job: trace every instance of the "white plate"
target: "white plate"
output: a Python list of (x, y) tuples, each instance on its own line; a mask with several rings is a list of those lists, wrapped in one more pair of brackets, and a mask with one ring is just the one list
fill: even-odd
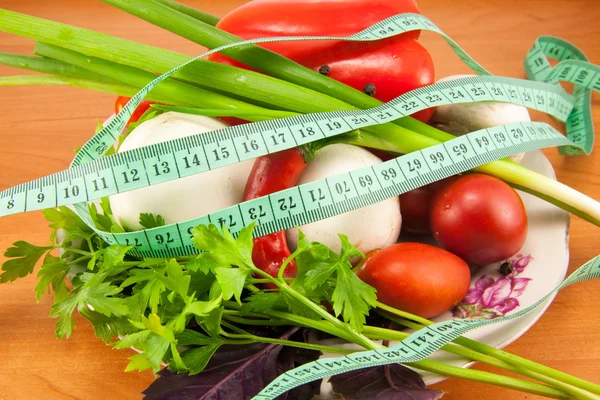
[[(469, 313), (502, 312), (510, 313), (533, 304), (557, 286), (565, 277), (569, 265), (568, 232), (570, 218), (568, 213), (534, 196), (519, 191), (524, 202), (528, 216), (528, 235), (525, 243), (519, 254), (511, 259), (518, 267), (513, 276), (505, 277), (498, 272), (499, 264), (488, 265), (480, 268), (472, 275), (469, 302), (476, 304), (462, 304), (462, 311), (447, 312), (435, 318), (436, 322), (464, 316)], [(492, 325), (469, 332), (465, 336), (497, 348), (502, 348), (513, 342), (529, 329), (541, 316), (555, 297), (551, 297), (544, 306), (521, 318)], [(553, 168), (541, 151), (534, 151), (526, 154), (521, 164), (548, 177), (555, 179)], [(474, 363), (456, 355), (439, 351), (432, 355), (429, 359), (460, 367), (468, 367)], [(419, 370), (427, 386), (442, 381), (445, 377)], [(332, 398), (330, 385), (323, 383), (321, 399)], [(332, 346), (336, 340), (320, 341)], [(355, 348), (348, 344), (342, 347)], [(329, 354), (323, 357), (336, 357)]]
[[(568, 232), (570, 217), (568, 213), (534, 196), (519, 191), (524, 202), (528, 216), (528, 235), (525, 243), (518, 256), (512, 258), (520, 267), (512, 282), (519, 284), (517, 289), (510, 290), (509, 278), (504, 278), (498, 271), (498, 264), (481, 267), (472, 276), (470, 289), (476, 288), (477, 281), (481, 279), (479, 287), (486, 286), (484, 296), (489, 301), (479, 301), (479, 305), (495, 305), (495, 309), (505, 310), (509, 304), (519, 304), (512, 311), (531, 305), (557, 286), (565, 277), (569, 265)], [(502, 348), (513, 342), (529, 329), (541, 317), (555, 296), (553, 296), (544, 306), (521, 318), (477, 329), (468, 333), (465, 336), (497, 348)], [(534, 151), (526, 154), (521, 163), (528, 168), (556, 180), (553, 168), (541, 151)], [(439, 351), (429, 358), (459, 367), (468, 367), (474, 363), (456, 355)], [(429, 385), (442, 381), (445, 377), (422, 371), (418, 371), (423, 377), (425, 383)], [(331, 393), (331, 386), (324, 381), (319, 399), (336, 398)], [(349, 348), (358, 348), (332, 339), (320, 343)], [(453, 312), (447, 312), (433, 319), (437, 322), (454, 318)], [(334, 354), (326, 354), (321, 357), (339, 357)], [(104, 123), (111, 122), (113, 115)], [(513, 300), (501, 302), (508, 297)], [(434, 244), (433, 238), (427, 243)]]

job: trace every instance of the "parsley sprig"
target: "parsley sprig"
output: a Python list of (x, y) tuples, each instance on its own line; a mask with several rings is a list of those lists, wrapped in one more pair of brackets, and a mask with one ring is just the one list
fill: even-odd
[[(274, 313), (305, 316), (327, 332), (339, 335), (372, 348), (374, 343), (360, 333), (370, 308), (375, 306), (375, 290), (356, 278), (348, 259), (362, 256), (342, 234), (342, 254), (337, 254), (321, 244), (308, 242), (302, 233), (298, 250), (293, 255), (299, 267), (299, 276), (294, 279), (274, 278), (258, 269), (252, 261), (252, 226), (245, 228), (235, 238), (225, 227), (199, 226), (193, 230), (194, 242), (202, 254), (176, 259), (137, 259), (128, 255), (129, 246), (105, 244), (68, 206), (44, 211), (53, 230), (52, 243), (47, 246), (37, 246), (21, 241), (6, 251), (0, 281), (7, 282), (33, 273), (36, 265), (41, 264), (37, 274), (36, 296), (38, 300), (50, 290), (54, 293), (54, 303), (51, 307), (50, 316), (56, 318), (56, 336), (68, 339), (75, 326), (73, 315), (76, 311), (92, 323), (97, 336), (117, 348), (133, 347), (141, 352), (131, 357), (127, 370), (153, 370), (156, 374), (165, 362), (176, 372), (200, 373), (215, 352), (224, 344), (275, 343), (276, 339), (254, 335), (232, 320), (242, 307), (263, 320)], [(109, 202), (105, 198), (97, 205), (90, 205), (92, 218), (97, 228), (114, 232), (123, 231), (112, 215)], [(164, 219), (159, 215), (141, 214), (140, 223), (147, 228), (164, 225)], [(283, 341), (292, 346), (343, 353), (348, 351), (300, 342)], [(278, 287), (278, 291), (260, 289), (260, 282), (272, 282)], [(331, 314), (323, 304), (330, 304), (335, 314)], [(294, 325), (293, 320), (273, 323)]]
[[(40, 247), (20, 240), (6, 251), (0, 282), (9, 282), (33, 273), (38, 263), (36, 294), (38, 300), (50, 290), (55, 294), (49, 315), (56, 318), (57, 337), (70, 337), (75, 326), (73, 315), (76, 311), (91, 323), (97, 336), (117, 348), (134, 348), (140, 352), (130, 358), (127, 371), (151, 369), (156, 374), (164, 364), (174, 371), (195, 374), (202, 372), (214, 355), (225, 345), (243, 346), (258, 343), (276, 344), (331, 353), (348, 354), (353, 350), (257, 335), (251, 331), (259, 326), (291, 325), (321, 331), (369, 349), (380, 347), (374, 339), (399, 340), (409, 334), (365, 324), (366, 318), (371, 309), (384, 307), (388, 312), (422, 323), (428, 321), (380, 304), (373, 288), (359, 280), (353, 272), (349, 260), (364, 256), (341, 234), (341, 252), (337, 254), (322, 244), (309, 242), (300, 231), (297, 249), (287, 261), (295, 260), (299, 274), (293, 279), (283, 278), (283, 267), (278, 277), (272, 277), (257, 268), (252, 261), (252, 226), (245, 228), (235, 238), (225, 227), (199, 226), (193, 230), (194, 241), (201, 254), (174, 259), (138, 259), (128, 255), (129, 246), (106, 244), (68, 207), (44, 211), (53, 231), (50, 245)], [(472, 341), (460, 341), (464, 347), (449, 345), (442, 349), (467, 358), (488, 363), (554, 385), (557, 381), (569, 393), (592, 384), (527, 360), (517, 359), (521, 366), (514, 366), (505, 359), (515, 360), (514, 356)], [(513, 378), (478, 372), (470, 377), (464, 370), (426, 359), (410, 366), (450, 376), (460, 376), (545, 395), (562, 393), (546, 386)], [(96, 226), (117, 232), (120, 228), (112, 215), (109, 202), (104, 200), (91, 216)], [(165, 222), (160, 216), (144, 214), (139, 220), (148, 226), (159, 225)], [(259, 288), (262, 283), (275, 284), (277, 290)], [(405, 318), (397, 321), (407, 324)]]

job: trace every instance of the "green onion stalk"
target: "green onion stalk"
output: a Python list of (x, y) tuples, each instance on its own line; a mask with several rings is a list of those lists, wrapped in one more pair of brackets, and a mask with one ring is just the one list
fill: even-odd
[[(405, 364), (412, 367), (438, 374), (486, 383), (553, 398), (575, 398), (585, 400), (598, 400), (598, 398), (579, 387), (564, 383), (550, 376), (529, 371), (523, 372), (508, 363), (469, 349), (461, 350), (460, 346), (451, 346), (447, 345), (444, 350), (465, 356), (471, 359), (489, 363), (496, 366), (534, 378), (553, 385), (548, 386), (513, 378), (481, 371), (474, 371), (430, 360), (424, 360)], [(223, 314), (223, 318), (239, 323), (247, 316), (261, 318), (267, 316), (288, 322), (295, 325), (318, 330), (331, 334), (348, 341), (355, 343), (368, 350), (375, 350), (384, 347), (371, 338), (381, 339), (376, 334), (381, 332), (372, 327), (363, 327), (363, 332), (358, 332), (329, 313), (320, 306), (297, 292), (282, 279), (275, 278), (252, 265), (248, 264), (244, 266), (249, 269), (256, 275), (277, 286), (279, 291), (283, 292), (291, 298), (307, 307), (310, 311), (319, 316), (320, 320), (304, 317), (289, 313), (269, 310), (263, 313), (266, 315), (237, 312), (238, 319), (231, 319), (231, 310)], [(239, 304), (225, 301), (225, 305), (233, 308), (235, 318), (235, 309), (239, 310)], [(399, 332), (388, 330), (392, 334), (385, 339), (396, 340)], [(269, 319), (276, 325), (281, 323)], [(284, 269), (283, 265), (280, 271)]]
[[(319, 74), (294, 62), (255, 45), (249, 45), (228, 50), (228, 55), (272, 76), (202, 60), (193, 63), (156, 88), (148, 98), (169, 104), (213, 109), (238, 110), (249, 120), (273, 119), (264, 115), (266, 109), (303, 113), (342, 110), (354, 110), (377, 106), (380, 102), (354, 89)], [(158, 73), (163, 73), (191, 59), (191, 57), (178, 53), (92, 31), (0, 9), (0, 30), (38, 40), (37, 51), (52, 59), (49, 50), (57, 51), (57, 47), (87, 56), (93, 63), (76, 65), (77, 56), (64, 63), (77, 66), (78, 77), (73, 76), (73, 70), (58, 71), (55, 65), (34, 65), (39, 72), (54, 75), (61, 79), (39, 78), (0, 79), (0, 85), (31, 84), (60, 84), (76, 86), (113, 93), (132, 95), (131, 87), (140, 88)], [(537, 196), (600, 227), (600, 203), (561, 183), (507, 160), (498, 160), (479, 167), (475, 170), (501, 178), (514, 187)], [(142, 0), (103, 0), (106, 2), (208, 47), (213, 47), (231, 43), (241, 39), (215, 28), (213, 24), (178, 10), (170, 0), (144, 1), (143, 13), (136, 6)], [(348, 143), (376, 148), (396, 153), (408, 153), (438, 144), (455, 137), (406, 116), (392, 123), (360, 129), (358, 134), (348, 135), (344, 140)], [(84, 80), (82, 69), (89, 72), (88, 79)], [(56, 51), (63, 57), (67, 52)], [(107, 82), (107, 78), (121, 83)], [(6, 63), (1, 56), (0, 63)]]

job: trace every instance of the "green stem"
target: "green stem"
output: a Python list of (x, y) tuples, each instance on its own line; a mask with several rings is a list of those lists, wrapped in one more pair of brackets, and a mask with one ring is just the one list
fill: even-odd
[[(164, 73), (192, 59), (190, 56), (93, 31), (6, 10), (0, 9), (0, 30), (65, 48), (90, 56), (154, 72)], [(270, 108), (287, 109), (303, 112), (310, 112), (332, 110), (355, 109), (348, 104), (316, 91), (263, 74), (205, 60), (198, 60), (176, 73), (173, 77), (183, 79), (201, 86), (247, 99), (252, 99), (253, 103), (261, 105), (268, 104)]]
[[(424, 360), (410, 365), (417, 368), (447, 376), (463, 377), (460, 371), (470, 371), (465, 374), (465, 379), (480, 381), (486, 383), (490, 383), (514, 389), (520, 387), (526, 387), (528, 392), (555, 398), (570, 398), (566, 394), (555, 389), (549, 388), (543, 385), (531, 383), (509, 377), (508, 386), (507, 386), (503, 376), (487, 373), (483, 376), (481, 380), (477, 378), (477, 374), (482, 371), (472, 371), (461, 368), (452, 367), (448, 369), (444, 369), (445, 365), (441, 363)], [(289, 313), (269, 310), (264, 314), (280, 319), (278, 320), (288, 321), (298, 326), (314, 329), (334, 335), (348, 341), (353, 342), (344, 331), (340, 331), (337, 327), (332, 326), (328, 321), (319, 321)], [(365, 334), (370, 334), (379, 333), (380, 335), (371, 335), (378, 339), (385, 339), (396, 340), (402, 338), (394, 336), (394, 332), (403, 335), (405, 333), (386, 330), (386, 338), (382, 337), (380, 329), (368, 326), (365, 326)], [(485, 356), (479, 354), (479, 358), (488, 360)], [(502, 362), (495, 363), (502, 368)], [(473, 353), (462, 353), (461, 355), (472, 354)], [(239, 307), (236, 302), (234, 307)], [(460, 348), (456, 346), (451, 349)]]
[(65, 253), (69, 253), (67, 252), (78, 254), (83, 256), (92, 258), (93, 254), (89, 252), (82, 250), (71, 248), (67, 248), (63, 250), (65, 250)]
[[(543, 382), (577, 398), (587, 399), (591, 399), (590, 394), (577, 387), (567, 384), (543, 374), (520, 367), (474, 350), (454, 344), (447, 344), (440, 349), (465, 358), (469, 360), (480, 362), (506, 370)], [(377, 327), (365, 326), (364, 331), (365, 335), (372, 339), (390, 340), (401, 341), (410, 336), (410, 333), (391, 330)]]
[[(114, 77), (120, 81), (136, 87), (143, 87), (156, 78), (155, 74), (139, 69), (97, 58), (83, 55), (77, 52), (46, 43), (38, 42), (35, 49), (36, 54), (62, 61), (108, 77)], [(199, 107), (230, 109), (239, 108), (249, 110), (262, 110), (262, 108), (192, 86), (169, 78), (152, 91), (163, 97), (169, 98), (176, 103), (182, 102)]]
[(423, 360), (417, 363), (407, 363), (406, 365), (419, 369), (450, 377), (455, 377), (463, 379), (485, 383), (529, 393), (557, 399), (570, 399), (572, 397), (565, 393), (552, 387), (518, 379), (482, 371), (468, 369), (456, 367), (428, 360)]
[[(448, 366), (439, 362), (423, 360), (415, 363), (405, 364), (413, 367), (446, 376), (456, 377), (501, 386), (526, 392), (553, 398), (564, 399), (571, 398), (566, 394), (553, 388), (543, 385), (495, 374), (479, 371), (474, 371), (462, 368)], [(325, 327), (318, 321), (283, 312), (267, 311), (268, 314), (292, 321), (296, 325), (320, 330), (327, 333), (334, 334), (339, 337), (344, 338), (340, 335), (337, 335), (328, 322), (320, 321), (326, 325)]]
[[(259, 284), (270, 283), (271, 281), (267, 279), (255, 279), (249, 278), (245, 281), (252, 284)], [(289, 282), (293, 281), (294, 278), (282, 278), (287, 282)]]
[[(31, 75), (19, 76), (0, 77), (0, 86), (68, 86), (119, 95), (132, 96), (137, 93), (139, 89), (119, 82), (115, 84), (84, 79), (65, 76)], [(151, 95), (147, 99), (155, 101), (165, 101), (164, 98)]]
[[(573, 387), (582, 389), (595, 394), (600, 394), (600, 385), (595, 384), (535, 362), (464, 337), (461, 337), (454, 340), (455, 343), (478, 352), (495, 358), (519, 367), (523, 369), (530, 370), (558, 381), (563, 382)], [(402, 318), (405, 318), (410, 321), (401, 320), (387, 314), (381, 313), (386, 318), (415, 330), (421, 329), (425, 326), (431, 326), (433, 322), (423, 318), (382, 304), (378, 302), (377, 307)], [(417, 324), (410, 322), (416, 320)]]
[(257, 319), (253, 319), (241, 318), (231, 315), (225, 315), (224, 313), (223, 318), (231, 321), (236, 323), (254, 326), (287, 326), (291, 323), (284, 321), (267, 320)]
[(320, 352), (326, 352), (347, 355), (356, 352), (355, 350), (350, 350), (329, 346), (286, 340), (262, 337), (249, 334), (232, 334), (223, 332), (222, 335), (232, 339), (242, 339), (251, 340), (255, 342), (276, 344), (293, 347), (319, 351)]
[[(316, 72), (280, 55), (255, 45), (246, 45), (220, 51), (225, 55), (280, 79), (297, 84), (345, 101), (359, 108), (365, 108), (381, 103), (361, 92), (332, 79), (326, 77)], [(243, 39), (204, 23), (163, 5), (153, 0), (101, 0), (122, 10), (192, 41), (212, 49), (220, 46), (242, 41)]]
[(212, 26), (214, 26), (220, 21), (219, 17), (209, 14), (197, 9), (188, 6), (177, 2), (172, 0), (155, 0), (158, 2), (175, 10), (185, 14), (196, 19)]
[(88, 260), (92, 258), (91, 256), (83, 256), (81, 257), (68, 262), (71, 265), (76, 265), (81, 262), (85, 260)]
[(229, 109), (225, 110), (221, 109), (206, 109), (190, 107), (172, 106), (153, 104), (152, 107), (164, 111), (171, 111), (196, 115), (199, 115), (211, 117), (241, 117), (239, 118), (248, 117), (263, 117), (271, 119), (290, 117), (299, 115), (299, 113), (275, 110), (264, 109), (255, 111), (253, 110), (233, 110)]
[(16, 68), (39, 72), (44, 74), (73, 77), (101, 82), (106, 82), (114, 84), (119, 84), (120, 82), (92, 72), (82, 68), (56, 60), (40, 57), (23, 55), (4, 52), (0, 52), (0, 64)]
[(267, 273), (253, 266), (247, 266), (252, 269), (254, 273), (260, 275), (269, 280), (278, 287), (280, 291), (285, 292), (294, 298), (310, 310), (339, 329), (347, 333), (350, 337), (354, 338), (351, 341), (360, 345), (367, 349), (372, 350), (381, 347), (367, 338), (367, 337), (353, 329), (350, 325), (341, 321), (323, 309), (318, 305), (306, 297), (299, 293), (286, 283), (272, 277)]
[[(97, 57), (110, 59), (119, 63), (136, 66), (154, 71), (163, 72), (190, 60), (189, 56), (87, 30), (0, 9), (0, 30), (51, 43)], [(271, 108), (282, 108), (300, 112), (353, 109), (352, 105), (334, 98), (334, 91), (326, 90), (322, 93), (300, 86), (306, 83), (301, 78), (298, 85), (237, 68), (200, 60), (176, 74), (192, 80), (202, 80), (204, 86), (251, 99), (257, 104), (268, 103)], [(550, 179), (521, 167), (509, 164), (503, 161), (497, 161), (476, 169), (506, 180), (511, 184), (548, 201), (600, 226), (600, 205), (592, 199)], [(422, 149), (453, 137), (415, 120), (404, 118), (394, 122), (407, 128), (396, 130), (391, 124), (363, 129), (361, 138), (349, 143), (384, 149), (398, 154)], [(323, 79), (333, 85), (341, 85), (347, 93), (361, 97), (362, 107), (379, 105), (380, 102), (355, 90), (308, 70), (314, 78)], [(406, 129), (419, 129), (419, 134)], [(169, 9), (161, 4), (153, 2), (153, 4)], [(279, 64), (275, 61), (274, 68), (279, 69)], [(108, 91), (103, 86), (100, 91)], [(356, 104), (345, 98), (350, 104)]]

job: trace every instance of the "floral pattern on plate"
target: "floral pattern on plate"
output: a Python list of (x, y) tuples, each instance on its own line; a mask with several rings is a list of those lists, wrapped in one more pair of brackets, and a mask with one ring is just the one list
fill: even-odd
[(513, 310), (520, 305), (518, 298), (525, 290), (531, 278), (518, 277), (525, 269), (534, 258), (530, 255), (517, 254), (513, 259), (507, 260), (511, 267), (509, 272), (505, 275), (495, 279), (485, 274), (481, 276), (469, 290), (463, 301), (456, 306), (452, 311), (454, 318), (477, 318), (492, 319), (500, 317)]

